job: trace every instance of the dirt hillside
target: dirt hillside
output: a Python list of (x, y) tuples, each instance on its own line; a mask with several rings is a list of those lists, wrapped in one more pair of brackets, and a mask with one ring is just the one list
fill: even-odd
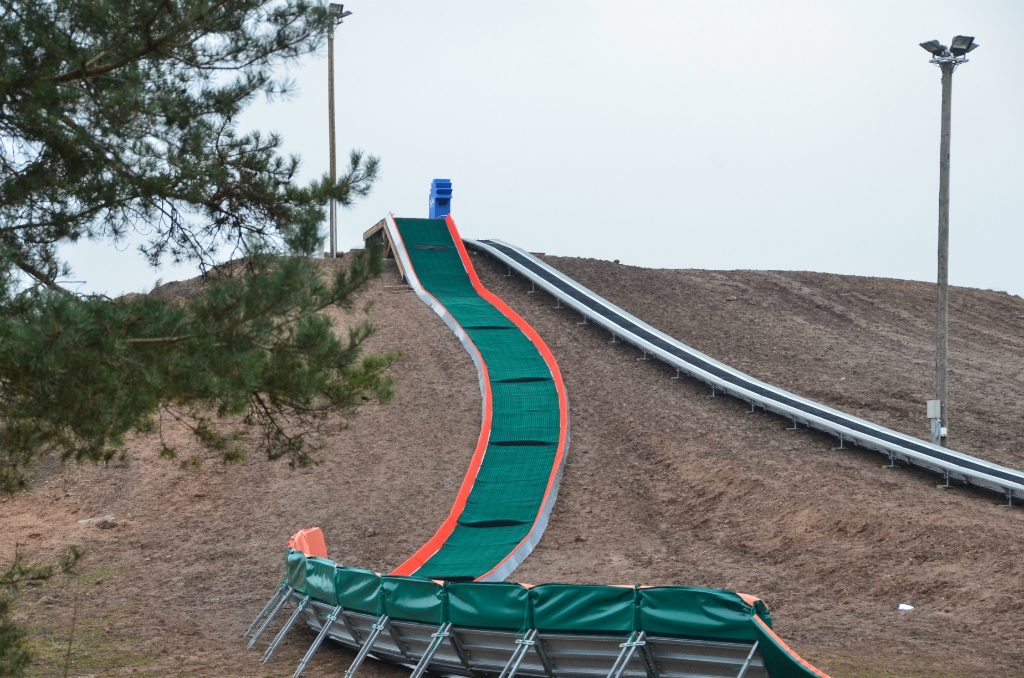
[[(970, 489), (938, 490), (935, 475), (885, 466), (877, 452), (832, 450), (834, 440), (816, 433), (786, 431), (786, 422), (710, 392), (659, 364), (638, 362), (639, 354), (540, 294), (483, 255), (473, 255), (482, 280), (537, 329), (560, 363), (570, 398), (573, 436), (561, 490), (547, 534), (513, 578), (523, 581), (671, 583), (729, 588), (762, 596), (772, 610), (779, 634), (810, 661), (835, 676), (1024, 675), (1024, 509), (1000, 507), (996, 494)], [(386, 290), (400, 281), (393, 270), (367, 292), (379, 330), (372, 350), (404, 349), (407, 357), (392, 369), (398, 396), (389, 407), (372, 405), (328, 443), (320, 467), (296, 470), (251, 455), (243, 465), (223, 468), (211, 456), (197, 472), (158, 457), (155, 438), (133, 441), (129, 466), (42, 469), (33, 491), (0, 505), (0, 557), (10, 557), (16, 541), (33, 559), (51, 558), (61, 544), (75, 543), (89, 551), (82, 577), (23, 591), (18, 603), (43, 652), (39, 675), (61, 674), (73, 615), (77, 618), (70, 675), (290, 675), (312, 635), (296, 632), (266, 668), (241, 648), (240, 635), (280, 578), (282, 542), (300, 526), (323, 526), (331, 557), (342, 563), (386, 570), (398, 564), (432, 533), (447, 512), (470, 456), (479, 426), (479, 391), (471, 361), (442, 322), (411, 293)], [(648, 270), (592, 260), (546, 257), (547, 261), (644, 320), (713, 356), (774, 384), (914, 435), (927, 434), (924, 405), (933, 387), (933, 287), (922, 283), (805, 273)], [(1021, 424), (1024, 406), (1024, 301), (1004, 294), (956, 288), (951, 291), (951, 439), (953, 448), (1022, 468)], [(338, 675), (351, 660), (350, 652), (322, 649), (307, 675)], [(199, 450), (183, 431), (169, 430), (184, 457)], [(367, 664), (364, 676), (405, 676), (405, 671)], [(112, 514), (112, 530), (76, 521)], [(913, 612), (896, 611), (902, 601), (916, 606)]]

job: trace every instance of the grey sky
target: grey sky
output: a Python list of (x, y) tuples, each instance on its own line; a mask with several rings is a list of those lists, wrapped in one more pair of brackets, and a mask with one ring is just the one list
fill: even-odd
[[(430, 179), (443, 176), (454, 181), (453, 215), (463, 235), (499, 238), (533, 251), (610, 259), (647, 267), (785, 269), (935, 280), (940, 74), (918, 42), (974, 34), (981, 46), (953, 78), (950, 283), (1024, 293), (1024, 58), (1024, 4), (1016, 2), (522, 2), (353, 0), (344, 4), (354, 13), (337, 31), (339, 160), (354, 146), (383, 157), (383, 177), (370, 198), (339, 216), (340, 249), (358, 246), (360, 233), (387, 213), (425, 217)], [(300, 89), (291, 101), (255, 104), (245, 119), (246, 126), (283, 133), (287, 151), (303, 156), (305, 179), (327, 170), (326, 49), (291, 72)], [(147, 289), (155, 278), (184, 278), (193, 272), (169, 267), (154, 272), (135, 254), (87, 244), (70, 254), (83, 289), (114, 293)]]

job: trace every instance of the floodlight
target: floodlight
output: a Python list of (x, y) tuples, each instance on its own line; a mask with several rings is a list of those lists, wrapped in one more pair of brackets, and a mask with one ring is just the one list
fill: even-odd
[(350, 11), (344, 11), (344, 7), (343, 4), (335, 3), (330, 3), (328, 10), (330, 15), (340, 21), (349, 16), (353, 13)]
[(936, 57), (940, 56), (947, 50), (946, 46), (941, 44), (938, 40), (931, 40), (931, 41), (920, 43), (920, 46), (928, 51)]
[(974, 43), (974, 37), (958, 35), (953, 40), (950, 47), (950, 51), (954, 56), (959, 57), (963, 56), (967, 53), (978, 47), (978, 45)]

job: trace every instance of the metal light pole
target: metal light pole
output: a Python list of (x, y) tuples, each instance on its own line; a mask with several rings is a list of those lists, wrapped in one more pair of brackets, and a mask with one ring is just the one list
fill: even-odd
[[(331, 3), (328, 8), (329, 18), (328, 41), (328, 87), (329, 109), (329, 129), (330, 177), (332, 185), (336, 182), (336, 146), (335, 123), (334, 70), (334, 31), (336, 23), (342, 23), (344, 18), (351, 15), (352, 11), (344, 11), (343, 4)], [(337, 248), (336, 201), (332, 197), (330, 201), (329, 212), (330, 235), (329, 257), (333, 259), (337, 257)]]
[(948, 371), (948, 258), (949, 228), (949, 194), (951, 99), (952, 75), (958, 66), (968, 61), (965, 55), (977, 47), (973, 37), (957, 35), (953, 40), (950, 47), (940, 44), (937, 40), (921, 43), (922, 47), (931, 53), (933, 57), (929, 62), (940, 66), (942, 89), (940, 146), (940, 175), (939, 198), (937, 307), (937, 340), (936, 375), (937, 397), (939, 401), (938, 423), (932, 427), (932, 442), (946, 448), (949, 422), (947, 377)]

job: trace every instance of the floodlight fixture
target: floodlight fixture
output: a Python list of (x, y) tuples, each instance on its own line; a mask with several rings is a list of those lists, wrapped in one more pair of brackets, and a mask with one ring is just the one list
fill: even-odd
[(978, 45), (974, 43), (974, 37), (958, 35), (953, 40), (949, 49), (952, 54), (957, 57), (961, 57), (978, 47)]
[(920, 46), (932, 54), (937, 57), (941, 56), (947, 50), (946, 46), (941, 44), (938, 40), (931, 40), (931, 41), (920, 43)]
[(344, 18), (352, 15), (352, 11), (344, 11), (344, 4), (334, 3), (330, 3), (328, 9), (329, 15), (339, 23), (343, 22)]

